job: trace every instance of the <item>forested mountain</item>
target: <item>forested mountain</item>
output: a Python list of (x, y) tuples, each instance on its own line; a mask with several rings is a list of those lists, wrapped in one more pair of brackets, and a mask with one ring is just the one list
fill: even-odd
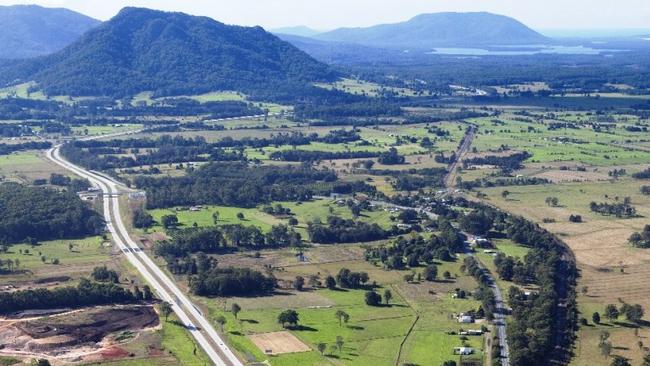
[(480, 13), (436, 13), (419, 15), (406, 22), (380, 25), (364, 28), (343, 28), (313, 36), (318, 40), (357, 44), (375, 47), (410, 49), (429, 49), (437, 47), (459, 47), (513, 45), (525, 45), (545, 43), (549, 43), (549, 39), (538, 33), (516, 20), (505, 16), (482, 12)]
[(20, 81), (34, 81), (49, 95), (99, 96), (118, 96), (133, 95), (143, 91), (154, 91), (157, 96), (168, 95), (195, 94), (217, 90), (237, 90), (252, 94), (280, 88), (301, 87), (314, 81), (330, 79), (335, 75), (330, 69), (296, 48), (258, 27), (243, 27), (226, 25), (209, 18), (137, 8), (124, 8), (120, 13), (107, 22), (83, 35), (79, 40), (61, 51), (38, 59), (25, 61), (16, 66), (6, 66), (0, 70), (0, 83), (5, 84)]
[(85, 32), (99, 25), (100, 21), (94, 19), (67, 9), (57, 8), (46, 8), (34, 5), (16, 5), (14, 6), (0, 6), (0, 23), (2, 27), (0, 34), (0, 59), (14, 59), (35, 57), (52, 53), (60, 50), (77, 40)]

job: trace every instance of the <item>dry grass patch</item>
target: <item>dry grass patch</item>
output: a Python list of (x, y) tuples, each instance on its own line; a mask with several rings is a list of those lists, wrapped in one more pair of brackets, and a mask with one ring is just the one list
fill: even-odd
[(312, 349), (302, 342), (296, 337), (289, 332), (285, 331), (277, 332), (249, 335), (249, 339), (264, 353), (270, 355), (276, 355), (290, 353), (308, 352)]

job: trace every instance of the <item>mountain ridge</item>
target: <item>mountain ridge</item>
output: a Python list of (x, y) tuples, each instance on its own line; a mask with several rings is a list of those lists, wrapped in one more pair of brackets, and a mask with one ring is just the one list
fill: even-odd
[(7, 83), (34, 81), (49, 95), (96, 96), (119, 96), (134, 95), (142, 91), (152, 91), (160, 95), (178, 95), (223, 90), (235, 90), (247, 92), (270, 88), (274, 85), (284, 83), (295, 84), (333, 78), (333, 73), (329, 67), (315, 60), (297, 48), (258, 27), (245, 27), (226, 25), (210, 18), (193, 16), (182, 13), (160, 11), (143, 8), (128, 7), (123, 9), (113, 18), (83, 35), (80, 39), (57, 53), (3, 68), (0, 72), (0, 82)]
[(484, 12), (461, 13), (455, 12), (421, 14), (403, 22), (377, 25), (363, 28), (341, 28), (313, 36), (316, 40), (365, 45), (374, 47), (410, 49), (429, 49), (437, 47), (464, 47), (531, 44), (548, 43), (550, 39), (535, 31), (513, 18), (501, 15)]
[(48, 8), (35, 5), (14, 5), (10, 6), (0, 6), (0, 24), (4, 25), (0, 36), (0, 59), (21, 59), (35, 57), (53, 53), (62, 49), (76, 40), (85, 32), (99, 25), (100, 21), (65, 8)]

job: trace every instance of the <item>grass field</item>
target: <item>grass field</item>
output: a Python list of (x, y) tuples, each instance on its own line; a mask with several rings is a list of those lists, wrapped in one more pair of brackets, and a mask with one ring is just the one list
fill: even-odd
[(316, 86), (330, 90), (334, 89), (357, 95), (366, 95), (372, 97), (376, 97), (380, 95), (382, 90), (397, 94), (399, 96), (415, 96), (416, 92), (407, 88), (387, 87), (374, 83), (358, 79), (349, 79), (345, 78), (333, 83), (317, 83)]
[[(4, 282), (18, 284), (45, 278), (60, 276), (68, 276), (74, 279), (88, 275), (95, 266), (108, 263), (114, 263), (110, 245), (104, 243), (100, 237), (94, 237), (85, 239), (44, 241), (35, 246), (24, 244), (18, 244), (10, 246), (8, 252), (0, 254), (0, 260), (18, 260), (20, 264), (18, 273), (13, 273), (2, 276)], [(53, 259), (59, 259), (59, 264), (52, 264)], [(41, 258), (45, 256), (45, 261)], [(72, 243), (72, 249), (69, 248)]]
[(639, 140), (644, 134), (636, 134), (628, 132), (621, 128), (614, 128), (607, 132), (597, 132), (585, 127), (577, 129), (562, 129), (550, 131), (545, 123), (532, 123), (499, 118), (505, 125), (494, 125), (489, 117), (470, 120), (479, 126), (472, 147), (481, 152), (495, 150), (502, 146), (506, 146), (514, 150), (527, 151), (533, 155), (529, 162), (579, 162), (585, 164), (601, 166), (634, 164), (638, 164), (650, 161), (650, 152), (646, 151), (629, 149), (619, 145), (624, 142)]
[[(288, 219), (276, 217), (262, 212), (261, 208), (244, 208), (209, 205), (198, 211), (178, 211), (174, 209), (159, 209), (149, 211), (159, 224), (163, 215), (176, 215), (181, 225), (189, 227), (195, 224), (200, 227), (214, 226), (213, 213), (218, 211), (219, 217), (218, 225), (240, 224), (247, 226), (257, 226), (263, 231), (269, 231), (273, 225), (287, 224)], [(312, 201), (299, 203), (293, 202), (275, 202), (290, 209), (299, 223), (296, 227), (303, 237), (303, 239), (307, 239), (306, 227), (308, 223), (318, 218), (324, 223), (330, 215), (349, 219), (353, 217), (349, 207), (337, 205), (335, 201), (318, 199)], [(359, 220), (375, 223), (387, 229), (394, 225), (390, 219), (391, 213), (380, 209), (374, 211), (364, 211)], [(244, 220), (237, 219), (238, 213), (244, 214)], [(162, 226), (155, 226), (152, 230), (162, 230)]]
[(116, 125), (92, 126), (76, 126), (72, 127), (73, 133), (76, 135), (91, 136), (95, 136), (130, 131), (135, 131), (143, 128), (143, 125), (139, 124), (118, 124)]
[[(650, 216), (650, 197), (639, 194), (639, 187), (648, 182), (623, 178), (618, 181), (567, 183), (550, 185), (483, 189), (490, 202), (508, 211), (528, 217), (557, 235), (569, 245), (575, 255), (581, 275), (578, 285), (579, 294), (578, 301), (580, 316), (590, 320), (594, 311), (602, 312), (607, 304), (621, 305), (622, 301), (633, 304), (639, 303), (646, 309), (650, 308), (650, 289), (645, 282), (650, 273), (650, 251), (631, 247), (626, 240), (633, 232), (641, 230)], [(638, 364), (646, 352), (637, 345), (650, 331), (644, 324), (635, 335), (636, 329), (622, 323), (597, 326), (582, 326), (579, 331), (575, 357), (571, 365), (591, 365), (604, 363), (597, 346), (600, 330), (606, 330), (611, 333), (612, 342), (615, 347), (612, 353), (625, 356)], [(589, 211), (589, 202), (615, 202), (615, 196), (623, 197), (630, 196), (640, 218), (623, 219), (594, 213)], [(559, 197), (560, 206), (550, 207), (544, 203), (545, 197)], [(581, 214), (584, 223), (569, 223), (568, 216), (572, 214)], [(500, 193), (505, 189), (513, 193), (505, 200)], [(544, 218), (556, 219), (556, 223), (542, 223)], [(581, 292), (586, 287), (587, 293)]]
[(66, 174), (65, 170), (50, 161), (40, 151), (23, 151), (8, 155), (0, 156), (0, 176), (7, 180), (30, 184), (36, 179), (48, 179), (52, 173)]
[[(455, 279), (448, 282), (405, 283), (401, 278), (407, 271), (388, 271), (364, 261), (362, 248), (358, 245), (316, 246), (304, 252), (308, 262), (299, 262), (292, 251), (286, 249), (262, 252), (260, 258), (253, 258), (244, 254), (234, 254), (217, 257), (223, 266), (233, 265), (260, 268), (270, 265), (281, 268), (274, 273), (280, 279), (290, 279), (297, 275), (306, 276), (319, 273), (321, 279), (328, 274), (336, 274), (341, 267), (368, 272), (372, 281), (377, 281), (381, 287), (378, 292), (390, 289), (394, 296), (390, 306), (370, 307), (364, 303), (364, 290), (337, 290), (319, 289), (300, 292), (283, 289), (279, 295), (258, 298), (198, 299), (208, 309), (212, 320), (221, 315), (227, 318), (225, 330), (232, 345), (249, 360), (268, 360), (273, 366), (298, 365), (392, 365), (410, 362), (422, 365), (438, 365), (447, 360), (459, 360), (452, 353), (453, 347), (461, 346), (460, 337), (446, 334), (461, 328), (451, 314), (478, 308), (478, 301), (454, 299), (450, 295), (454, 288), (473, 289), (476, 285), (473, 279), (462, 274), (459, 269), (461, 261), (441, 264), (438, 271), (450, 271)], [(246, 335), (279, 331), (283, 328), (276, 321), (278, 313), (287, 308), (295, 309), (299, 314), (301, 327), (289, 331), (312, 348), (311, 352), (270, 356), (263, 354)], [(350, 315), (350, 322), (340, 325), (334, 314), (339, 309)], [(482, 349), (483, 337), (470, 337), (468, 344), (478, 350)], [(237, 320), (229, 311), (231, 303), (238, 303), (242, 308)], [(337, 335), (345, 341), (340, 351), (334, 347)], [(327, 350), (323, 356), (316, 350), (319, 343), (327, 344)], [(396, 359), (402, 340), (404, 344), (401, 359)], [(464, 328), (478, 329), (481, 325), (473, 324)]]

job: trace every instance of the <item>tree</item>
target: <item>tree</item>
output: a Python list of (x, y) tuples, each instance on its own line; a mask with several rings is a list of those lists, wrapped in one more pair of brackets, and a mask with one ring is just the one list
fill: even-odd
[(238, 315), (241, 310), (241, 308), (237, 303), (233, 303), (231, 306), (231, 311), (236, 319), (238, 318)]
[(339, 321), (339, 326), (341, 326), (343, 321), (344, 322), (347, 323), (349, 320), (349, 315), (345, 312), (342, 310), (337, 310), (335, 314), (335, 316)]
[(631, 366), (631, 365), (628, 360), (620, 356), (614, 356), (614, 357), (612, 361), (611, 366)]
[(413, 281), (415, 277), (415, 274), (411, 273), (408, 273), (403, 276), (405, 282), (409, 283)]
[(609, 358), (609, 357), (611, 354), (612, 346), (611, 342), (607, 341), (606, 341), (599, 344), (599, 348), (601, 353), (605, 358)]
[(225, 325), (227, 321), (225, 317), (226, 316), (220, 315), (215, 319), (218, 324), (220, 325), (220, 329), (223, 334), (224, 331), (224, 325)]
[(296, 218), (292, 217), (288, 219), (288, 224), (291, 226), (296, 226), (300, 223), (299, 222)]
[(173, 309), (172, 305), (168, 302), (164, 301), (160, 303), (160, 309), (161, 313), (165, 316), (165, 321), (169, 320), (168, 319), (168, 317), (173, 311)]
[(507, 190), (503, 190), (505, 191), (502, 191), (501, 195), (503, 198), (507, 200), (507, 198), (510, 194), (511, 193)]
[(304, 287), (305, 281), (305, 279), (301, 276), (297, 276), (293, 282), (293, 287), (298, 291), (302, 291)]
[(460, 218), (459, 223), (461, 229), (471, 234), (478, 235), (483, 235), (487, 234), (493, 225), (493, 218), (481, 211), (473, 211), (468, 214)]
[(545, 201), (548, 206), (557, 207), (559, 203), (559, 199), (556, 197), (547, 197), (545, 200)]
[(141, 301), (143, 300), (143, 294), (141, 290), (140, 290), (138, 286), (135, 286), (133, 293), (136, 300)]
[(365, 301), (367, 305), (372, 306), (379, 306), (382, 300), (381, 295), (378, 294), (374, 291), (369, 291), (365, 293)]
[(318, 351), (323, 355), (326, 349), (327, 349), (327, 345), (324, 343), (318, 343), (317, 346)]
[(327, 288), (331, 290), (337, 289), (336, 288), (336, 282), (335, 278), (330, 275), (331, 276), (327, 276), (325, 283)]
[(424, 276), (427, 281), (435, 281), (438, 273), (437, 267), (435, 264), (431, 264), (426, 267), (424, 272)]
[(594, 312), (592, 315), (592, 320), (594, 324), (599, 324), (601, 319), (600, 316), (601, 315), (597, 312)]
[(639, 304), (630, 305), (628, 304), (624, 304), (621, 308), (621, 313), (624, 314), (627, 320), (637, 324), (640, 323), (644, 315), (644, 311), (643, 307)]
[(344, 344), (343, 338), (341, 336), (337, 336), (336, 339), (336, 345), (339, 351), (340, 352), (341, 352)]
[(49, 361), (50, 360), (44, 359), (37, 359), (39, 360), (34, 360), (32, 361), (32, 365), (37, 366), (49, 366), (51, 365)]
[(298, 324), (299, 320), (299, 314), (294, 310), (285, 310), (278, 315), (278, 323), (280, 323), (285, 329), (287, 325), (291, 325), (294, 326)]
[(308, 280), (308, 284), (310, 287), (315, 288), (320, 287), (322, 284), (317, 275), (310, 275)]
[(244, 220), (245, 217), (243, 213), (242, 212), (238, 212), (236, 215), (236, 217), (240, 220)]
[(149, 286), (148, 285), (144, 285), (143, 288), (143, 300), (148, 301), (154, 300), (153, 299), (153, 294)]
[(212, 213), (212, 217), (214, 225), (217, 225), (218, 223), (220, 214), (219, 211), (215, 211)]
[[(455, 366), (457, 365), (456, 361), (452, 360), (448, 360), (443, 363), (443, 366)], [(500, 364), (501, 364), (500, 360), (499, 363)]]
[(143, 229), (151, 227), (155, 223), (153, 217), (147, 212), (143, 208), (139, 208), (135, 210), (134, 209), (132, 221), (134, 227), (138, 228)]
[(179, 223), (178, 218), (176, 215), (163, 215), (161, 218), (161, 222), (164, 228), (166, 229), (175, 228), (178, 224)]
[(606, 306), (605, 311), (605, 316), (608, 320), (612, 321), (617, 320), (620, 314), (618, 310), (615, 305), (611, 304), (610, 304)]
[(386, 304), (387, 306), (392, 298), (392, 292), (388, 289), (387, 288), (384, 292), (384, 300)]

